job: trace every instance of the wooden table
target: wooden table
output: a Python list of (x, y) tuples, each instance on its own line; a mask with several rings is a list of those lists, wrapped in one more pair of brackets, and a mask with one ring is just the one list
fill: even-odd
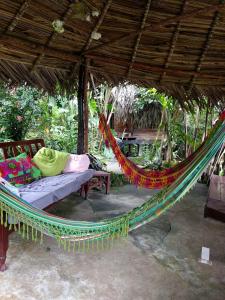
[(137, 156), (140, 156), (141, 154), (141, 147), (139, 146), (144, 145), (149, 145), (153, 144), (154, 140), (148, 139), (149, 140), (145, 139), (142, 139), (134, 137), (124, 137), (122, 140), (122, 145), (124, 145), (120, 148), (126, 147), (124, 146), (128, 145), (128, 152), (130, 155), (131, 151), (131, 146), (136, 145), (137, 145)]
[(102, 190), (103, 186), (105, 186), (105, 193), (108, 194), (110, 190), (110, 184), (111, 186), (110, 177), (110, 173), (103, 171), (95, 171), (95, 172), (92, 178), (87, 183), (83, 185), (81, 193), (83, 194), (86, 200), (89, 191), (94, 188), (98, 188), (98, 189)]

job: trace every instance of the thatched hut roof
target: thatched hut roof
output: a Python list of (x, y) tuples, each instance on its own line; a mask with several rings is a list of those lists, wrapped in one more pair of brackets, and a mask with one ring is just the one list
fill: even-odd
[(144, 86), (155, 86), (174, 96), (182, 103), (192, 98), (203, 105), (205, 101), (202, 102), (203, 96), (207, 96), (213, 105), (221, 101), (224, 106), (225, 76), (225, 4), (223, 0), (123, 0), (107, 0), (103, 1), (95, 0), (24, 0), (0, 0), (0, 23), (1, 27), (0, 42), (0, 79), (14, 83), (20, 83), (24, 81), (52, 92), (59, 81), (67, 90), (72, 87), (77, 76), (78, 68), (84, 57), (88, 59), (89, 70), (98, 82), (106, 81), (114, 83), (127, 81)]
[(116, 103), (115, 104), (115, 108), (114, 121), (115, 127), (122, 129), (122, 132), (125, 127), (129, 127), (130, 130), (135, 129), (155, 129), (159, 127), (161, 119), (162, 111), (163, 109), (161, 103), (156, 101), (149, 96), (149, 100), (140, 106), (136, 105), (140, 100), (140, 89), (133, 85), (126, 85), (122, 86), (113, 88), (112, 93), (115, 98)]

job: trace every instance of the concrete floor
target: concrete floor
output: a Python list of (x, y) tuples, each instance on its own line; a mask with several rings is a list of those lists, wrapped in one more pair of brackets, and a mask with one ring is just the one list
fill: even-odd
[[(193, 300), (225, 300), (225, 224), (203, 218), (203, 209), (207, 193), (207, 187), (198, 183), (195, 188), (182, 202), (178, 204), (166, 214), (153, 222), (135, 231), (124, 241), (117, 243), (113, 248), (106, 251), (74, 254), (63, 252), (51, 238), (46, 237), (43, 246), (30, 241), (23, 240), (15, 233), (11, 235), (8, 256), (8, 270), (0, 275), (0, 300), (96, 300), (166, 300), (170, 299)], [(117, 215), (139, 205), (149, 197), (153, 192), (128, 185), (118, 189), (114, 188), (108, 196), (100, 192), (92, 192), (88, 200), (84, 201), (74, 194), (57, 205), (54, 212), (73, 219), (90, 220)], [(212, 266), (202, 264), (198, 262), (202, 246), (210, 247), (211, 251)]]

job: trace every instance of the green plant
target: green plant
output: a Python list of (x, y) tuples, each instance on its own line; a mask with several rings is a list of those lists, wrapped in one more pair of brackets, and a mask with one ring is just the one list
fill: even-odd
[(38, 99), (40, 96), (40, 92), (32, 88), (24, 86), (19, 87), (15, 89), (7, 89), (7, 87), (1, 84), (0, 89), (0, 110), (1, 114), (0, 125), (0, 138), (4, 140), (20, 140), (24, 139), (27, 133), (33, 126), (32, 120), (36, 118), (40, 114), (40, 110), (37, 104)]

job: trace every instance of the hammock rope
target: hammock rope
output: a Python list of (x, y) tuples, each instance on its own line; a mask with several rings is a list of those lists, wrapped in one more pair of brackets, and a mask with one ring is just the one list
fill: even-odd
[(72, 251), (83, 251), (98, 250), (106, 248), (113, 244), (118, 238), (127, 236), (128, 232), (145, 224), (156, 218), (165, 212), (177, 202), (182, 199), (185, 195), (194, 185), (211, 160), (219, 150), (225, 140), (225, 113), (224, 118), (220, 118), (216, 125), (213, 135), (202, 147), (187, 166), (182, 174), (170, 185), (161, 190), (142, 205), (120, 216), (96, 222), (84, 221), (75, 221), (58, 217), (36, 208), (32, 206), (21, 198), (16, 196), (6, 189), (4, 185), (0, 184), (0, 223), (10, 229), (14, 229), (25, 238), (35, 241), (39, 240), (42, 244), (44, 234), (54, 237), (65, 250)]

